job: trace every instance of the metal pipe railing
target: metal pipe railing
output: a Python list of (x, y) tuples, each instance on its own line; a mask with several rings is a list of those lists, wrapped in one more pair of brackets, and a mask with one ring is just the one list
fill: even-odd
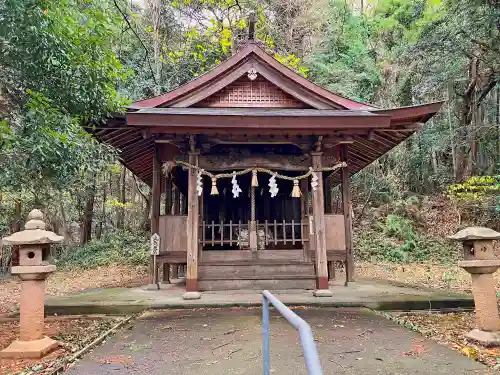
[(263, 331), (263, 365), (264, 375), (270, 375), (270, 354), (269, 331), (269, 304), (273, 305), (278, 312), (299, 332), (299, 337), (307, 369), (309, 375), (321, 375), (323, 374), (316, 346), (311, 329), (308, 323), (301, 318), (275, 297), (267, 290), (262, 292), (262, 309)]

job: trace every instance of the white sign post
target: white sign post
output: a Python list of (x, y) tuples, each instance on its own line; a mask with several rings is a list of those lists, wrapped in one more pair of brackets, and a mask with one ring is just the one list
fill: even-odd
[(157, 258), (158, 254), (159, 256), (160, 244), (160, 236), (156, 233), (155, 233), (151, 236), (150, 249), (150, 253), (152, 257), (153, 255), (154, 284), (158, 284), (158, 279)]
[(151, 237), (150, 251), (152, 256), (156, 256), (159, 255), (160, 245), (160, 236), (156, 233), (154, 233)]

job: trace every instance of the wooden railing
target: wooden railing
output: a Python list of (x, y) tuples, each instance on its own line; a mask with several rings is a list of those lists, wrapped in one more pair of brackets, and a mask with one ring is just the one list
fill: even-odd
[(209, 245), (213, 246), (220, 245), (231, 245), (229, 246), (238, 245), (238, 234), (248, 230), (248, 224), (239, 221), (236, 223), (230, 220), (228, 223), (222, 222), (207, 222), (203, 221), (201, 225), (201, 234), (200, 243), (204, 246)]
[[(289, 244), (294, 245), (299, 243), (303, 244), (309, 241), (309, 222), (301, 221), (269, 221), (267, 220), (263, 222), (256, 221), (256, 226), (258, 242), (261, 249), (270, 245), (285, 245)], [(227, 222), (207, 222), (203, 221), (200, 226), (201, 233), (200, 242), (202, 246), (222, 246), (226, 245), (244, 248), (248, 248), (249, 227), (249, 223), (235, 222), (231, 221)]]

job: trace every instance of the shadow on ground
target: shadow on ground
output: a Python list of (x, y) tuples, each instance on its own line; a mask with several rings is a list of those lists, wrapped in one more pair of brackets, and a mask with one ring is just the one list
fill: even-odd
[[(262, 374), (262, 346), (260, 308), (207, 309), (203, 308), (194, 310), (175, 310), (147, 312), (128, 330), (122, 330), (104, 344), (85, 357), (66, 373), (73, 375), (130, 374), (167, 375), (194, 374), (216, 375), (223, 374), (252, 375)], [(324, 374), (451, 374), (458, 375), (487, 373), (486, 367), (454, 352), (367, 310), (358, 309), (307, 308), (294, 310), (312, 326), (323, 368)], [(271, 354), (272, 374), (307, 374), (296, 331), (279, 315), (273, 312), (271, 320)]]

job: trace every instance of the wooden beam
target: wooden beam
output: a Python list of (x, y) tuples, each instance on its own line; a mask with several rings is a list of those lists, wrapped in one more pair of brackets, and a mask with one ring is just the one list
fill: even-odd
[(145, 156), (147, 155), (151, 155), (155, 150), (154, 145), (151, 145), (143, 149), (141, 149), (136, 152), (132, 154), (124, 154), (123, 157), (124, 158), (132, 165), (134, 161), (139, 160)]
[[(354, 281), (354, 262), (352, 244), (352, 219), (351, 210), (352, 204), (350, 188), (349, 172), (347, 168), (341, 168), (341, 179), (342, 201), (344, 218), (346, 251), (346, 283)], [(348, 156), (349, 152), (349, 145), (341, 145), (340, 153), (341, 161), (346, 162), (349, 166), (349, 160)]]
[(368, 131), (372, 129), (389, 129), (389, 118), (381, 116), (362, 115), (358, 116), (350, 112), (332, 111), (326, 115), (324, 111), (314, 112), (307, 112), (307, 115), (293, 114), (293, 109), (288, 112), (271, 111), (263, 112), (255, 111), (243, 112), (236, 109), (232, 111), (223, 108), (215, 113), (206, 112), (172, 111), (170, 107), (164, 111), (148, 111), (127, 113), (127, 122), (132, 126), (145, 127), (150, 133), (161, 132), (184, 132), (192, 134), (211, 134), (215, 133), (226, 134), (268, 134), (269, 132), (279, 134), (287, 133), (294, 134), (310, 134), (315, 133), (320, 135), (341, 129), (350, 128), (364, 129)]
[[(329, 289), (328, 278), (328, 272), (326, 246), (325, 220), (324, 217), (324, 197), (323, 176), (322, 172), (316, 172), (318, 179), (318, 184), (317, 188), (313, 193), (312, 199), (313, 207), (314, 226), (316, 257), (315, 256), (316, 268), (316, 288), (320, 290), (325, 290)], [(322, 152), (311, 152), (313, 168), (322, 168)]]
[(154, 145), (154, 143), (149, 140), (135, 138), (132, 142), (118, 148), (121, 150), (122, 154), (131, 154), (135, 152), (140, 151), (150, 145)]

